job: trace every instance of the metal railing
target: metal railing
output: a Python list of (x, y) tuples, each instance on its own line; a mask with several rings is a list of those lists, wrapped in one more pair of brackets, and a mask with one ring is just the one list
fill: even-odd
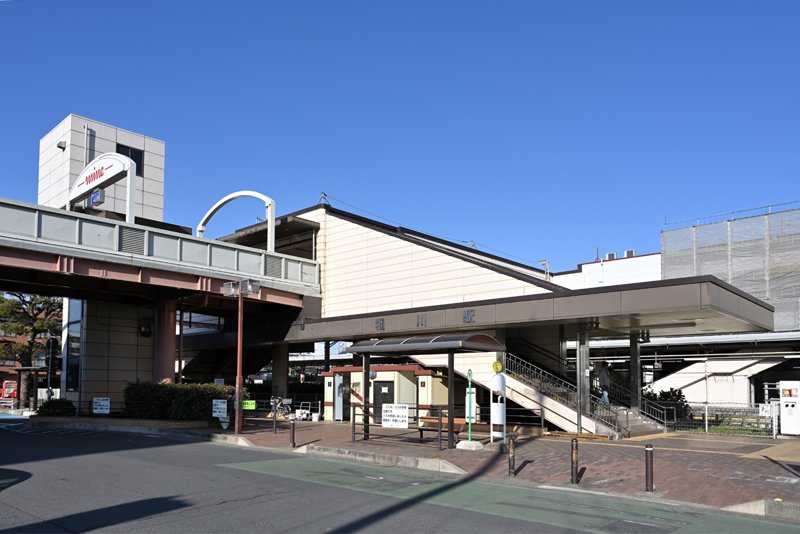
[(77, 257), (157, 268), (234, 280), (253, 278), (267, 284), (278, 281), (306, 287), (306, 293), (319, 294), (319, 264), (314, 261), (170, 231), (6, 199), (0, 199), (0, 242), (3, 246), (39, 249), (48, 251), (70, 249), (69, 254)]
[[(651, 400), (647, 399), (640, 395), (640, 406), (639, 410), (640, 414), (656, 422), (665, 427), (667, 427), (675, 421), (674, 409), (665, 406)], [(633, 394), (630, 390), (612, 382), (609, 389), (609, 396), (612, 401), (627, 407), (632, 407), (632, 402)]]
[[(448, 429), (447, 423), (446, 406), (432, 406), (424, 408), (420, 408), (414, 405), (408, 405), (408, 429), (397, 429), (398, 433), (386, 434), (376, 434), (370, 428), (383, 428), (381, 422), (375, 422), (375, 413), (364, 414), (362, 407), (354, 405), (351, 408), (350, 420), (351, 424), (351, 441), (355, 442), (359, 433), (357, 429), (361, 427), (362, 440), (373, 438), (393, 438), (406, 440), (411, 439), (422, 443), (424, 430), (436, 431), (437, 450), (442, 450), (443, 444), (447, 439)], [(434, 427), (423, 426), (423, 423), (432, 421), (436, 423)], [(419, 438), (410, 436), (410, 432), (419, 432)], [(424, 410), (429, 415), (420, 415)], [(370, 405), (370, 409), (375, 407)]]
[[(506, 373), (512, 377), (576, 411), (579, 409), (577, 400), (578, 394), (576, 386), (568, 381), (538, 367), (533, 364), (510, 353), (506, 353), (505, 364)], [(616, 410), (601, 403), (599, 397), (590, 394), (590, 414), (582, 413), (582, 415), (605, 424), (617, 432), (621, 431), (618, 414)]]
[(672, 429), (681, 432), (693, 432), (719, 435), (740, 436), (773, 437), (777, 434), (777, 406), (768, 404), (745, 404), (727, 403), (723, 404), (685, 403), (675, 403), (674, 408), (678, 414)]

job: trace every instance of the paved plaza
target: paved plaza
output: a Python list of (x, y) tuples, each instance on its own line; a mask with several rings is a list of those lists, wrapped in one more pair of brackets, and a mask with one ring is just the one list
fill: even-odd
[[(362, 441), (360, 426), (354, 442), (350, 423), (296, 421), (295, 448), (299, 453), (322, 454), (386, 464), (397, 462), (397, 457), (435, 460), (442, 460), (467, 474), (512, 484), (528, 484), (573, 487), (584, 490), (687, 502), (722, 507), (766, 499), (800, 503), (800, 440), (708, 436), (704, 434), (670, 433), (616, 441), (579, 439), (580, 482), (577, 486), (570, 485), (571, 455), (571, 439), (567, 437), (521, 437), (515, 451), (516, 477), (508, 477), (508, 455), (491, 451), (438, 450), (434, 433), (427, 432), (422, 443), (417, 431), (372, 427), (369, 441)], [(276, 434), (268, 421), (252, 419), (242, 433), (243, 443), (278, 449), (292, 450), (288, 423), (280, 423)], [(652, 444), (654, 449), (654, 494), (645, 493), (645, 444)], [(208, 430), (226, 439), (234, 438), (232, 431)], [(427, 467), (436, 466), (428, 461)]]

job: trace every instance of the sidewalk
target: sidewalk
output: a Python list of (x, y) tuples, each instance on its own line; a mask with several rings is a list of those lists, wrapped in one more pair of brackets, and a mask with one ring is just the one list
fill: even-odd
[[(281, 422), (276, 434), (269, 419), (248, 419), (241, 437), (220, 428), (186, 429), (146, 429), (152, 431), (237, 445), (266, 447), (292, 453), (301, 453), (408, 468), (417, 468), (463, 474), (503, 484), (543, 485), (724, 507), (782, 499), (787, 507), (800, 510), (800, 440), (775, 440), (763, 438), (732, 438), (687, 434), (662, 434), (619, 441), (579, 439), (579, 485), (570, 484), (571, 458), (571, 438), (521, 437), (516, 446), (516, 477), (508, 477), (508, 457), (505, 453), (453, 449), (438, 451), (435, 433), (428, 432), (421, 444), (417, 430), (372, 428), (369, 441), (362, 440), (359, 425), (356, 441), (352, 441), (351, 423), (295, 421), (295, 448), (291, 447), (289, 422)], [(652, 444), (654, 449), (654, 493), (645, 493), (644, 444)]]
[[(644, 444), (653, 444), (654, 453), (654, 497), (721, 507), (725, 507), (759, 500), (780, 498), (786, 501), (800, 503), (800, 440), (776, 440), (760, 438), (732, 438), (685, 434), (659, 434), (642, 438), (618, 441), (579, 440), (580, 489), (602, 492), (641, 496), (645, 494)], [(311, 454), (328, 453), (341, 458), (354, 458), (357, 452), (362, 460), (370, 460), (370, 456), (381, 463), (391, 462), (392, 457), (420, 458), (444, 461), (468, 474), (503, 482), (575, 487), (570, 484), (571, 438), (521, 438), (516, 447), (516, 477), (508, 477), (508, 455), (489, 451), (437, 450), (435, 435), (427, 432), (424, 442), (420, 444), (416, 430), (392, 430), (372, 427), (369, 441), (361, 440), (360, 427), (355, 442), (351, 441), (350, 423), (296, 421), (295, 442), (300, 451)], [(288, 424), (284, 423), (274, 435), (271, 426), (262, 428), (246, 426), (243, 435), (252, 445), (290, 450)]]

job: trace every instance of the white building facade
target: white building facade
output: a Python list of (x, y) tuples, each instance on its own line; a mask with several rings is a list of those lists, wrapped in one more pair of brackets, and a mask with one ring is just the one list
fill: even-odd
[[(41, 139), (39, 145), (38, 204), (59, 208), (67, 206), (70, 189), (89, 162), (104, 153), (118, 153), (131, 158), (137, 165), (138, 184), (134, 200), (136, 217), (156, 221), (164, 221), (165, 142), (76, 115), (70, 114)], [(125, 215), (126, 207), (127, 177), (119, 182), (105, 189), (103, 202), (92, 206), (93, 210)]]

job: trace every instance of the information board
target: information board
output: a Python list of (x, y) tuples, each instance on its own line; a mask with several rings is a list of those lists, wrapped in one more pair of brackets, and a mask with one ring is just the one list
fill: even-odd
[(212, 417), (227, 417), (227, 399), (212, 399)]
[(110, 414), (110, 398), (106, 397), (93, 397), (92, 410), (92, 414)]
[(382, 404), (381, 421), (382, 427), (389, 428), (399, 428), (408, 429), (408, 405), (404, 404)]
[(242, 402), (242, 406), (243, 410), (256, 410), (256, 401), (254, 400), (243, 400)]
[[(476, 423), (476, 412), (478, 408), (477, 403), (476, 392), (476, 388), (472, 387), (473, 388), (466, 388), (465, 399), (465, 418), (466, 422)], [(469, 406), (473, 406), (470, 413)]]

